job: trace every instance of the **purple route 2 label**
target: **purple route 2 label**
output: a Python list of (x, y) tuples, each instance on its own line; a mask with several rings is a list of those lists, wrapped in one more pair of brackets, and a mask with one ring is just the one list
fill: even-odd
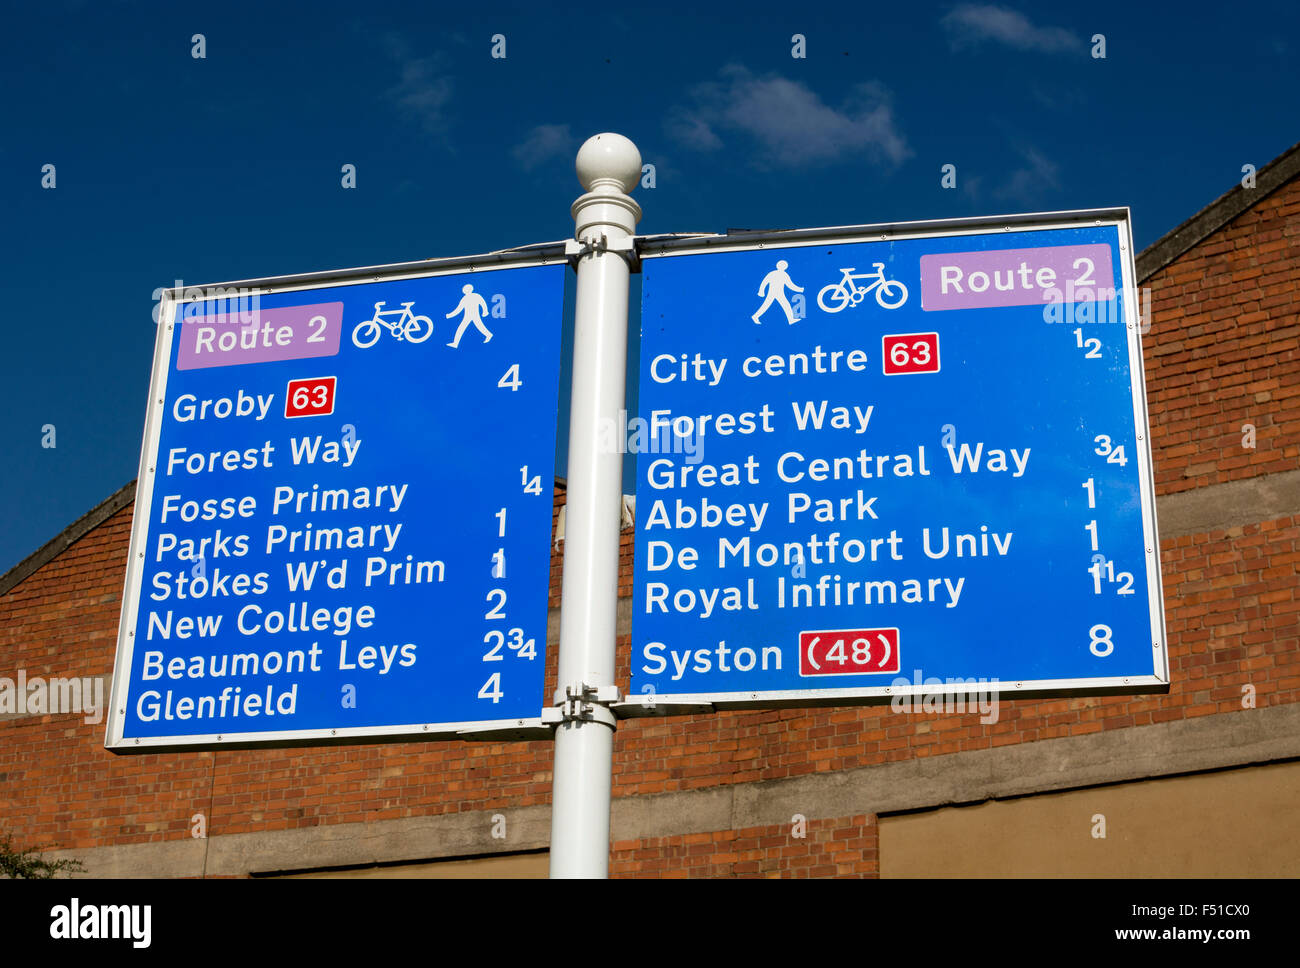
[(343, 302), (267, 309), (260, 308), (184, 319), (181, 328), (177, 370), (184, 370), (331, 356), (338, 354), (342, 326)]
[(923, 255), (920, 259), (922, 309), (928, 311), (955, 310), (1068, 302), (1109, 301), (1115, 297), (1110, 247), (1102, 243), (1038, 248), (974, 251)]

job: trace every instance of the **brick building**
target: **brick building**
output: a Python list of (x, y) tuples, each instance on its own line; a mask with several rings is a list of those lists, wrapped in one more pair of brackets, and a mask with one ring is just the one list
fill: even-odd
[[(1294, 807), (1300, 792), (1300, 318), (1300, 145), (1259, 171), (1254, 189), (1234, 188), (1143, 252), (1137, 261), (1139, 283), (1151, 290), (1151, 327), (1144, 344), (1172, 676), (1168, 696), (1003, 701), (998, 722), (984, 726), (976, 713), (899, 716), (885, 706), (725, 713), (623, 721), (615, 737), (612, 874), (619, 876), (816, 876), (1181, 874), (1258, 876), (1300, 874)], [(0, 717), (0, 832), (81, 859), (90, 875), (227, 876), (331, 872), (345, 877), (545, 873), (552, 747), (549, 742), (433, 743), (114, 756), (103, 748), (104, 727), (70, 713)], [(0, 578), (0, 677), (102, 677), (108, 694), (131, 521), (131, 483)], [(562, 542), (552, 561), (550, 691), (554, 682)], [(628, 675), (630, 599), (620, 609), (620, 675)], [(620, 595), (631, 594), (632, 532), (624, 531)]]

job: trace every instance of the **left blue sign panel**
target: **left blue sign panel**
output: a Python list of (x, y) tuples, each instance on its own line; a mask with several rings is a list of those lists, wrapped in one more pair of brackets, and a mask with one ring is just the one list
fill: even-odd
[(117, 751), (425, 736), (536, 723), (542, 709), (564, 271), (562, 262), (390, 279), (285, 290), (272, 283), (216, 290), (162, 305), (106, 745)]

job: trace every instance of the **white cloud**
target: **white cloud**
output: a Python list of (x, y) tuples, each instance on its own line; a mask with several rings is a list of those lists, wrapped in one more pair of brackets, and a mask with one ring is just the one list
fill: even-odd
[(1046, 192), (1059, 187), (1058, 173), (1059, 167), (1035, 148), (1029, 147), (1019, 150), (1025, 163), (1011, 172), (1006, 180), (995, 192), (996, 197), (1014, 200), (1036, 201)]
[(675, 109), (668, 119), (666, 126), (671, 134), (688, 147), (703, 151), (711, 151), (722, 147), (722, 141), (713, 131), (709, 124), (701, 117), (683, 109)]
[(753, 153), (752, 161), (759, 166), (799, 167), (838, 160), (844, 157), (865, 152), (876, 160), (897, 164), (911, 154), (894, 118), (889, 92), (877, 83), (857, 85), (838, 108), (829, 105), (804, 83), (773, 75), (758, 77), (742, 66), (730, 65), (720, 71), (720, 80), (701, 84), (692, 91), (691, 104), (673, 109), (665, 123), (670, 135), (691, 148), (708, 151), (723, 147), (724, 139), (739, 135)]
[(1033, 24), (1021, 13), (1010, 8), (984, 4), (961, 4), (944, 15), (939, 22), (949, 35), (950, 44), (954, 50), (977, 46), (985, 42), (999, 43), (1018, 50), (1046, 52), (1068, 51), (1081, 49), (1081, 42), (1069, 31), (1059, 27), (1041, 27)]
[(533, 128), (521, 143), (512, 149), (512, 153), (518, 163), (526, 170), (530, 170), (556, 157), (575, 154), (574, 139), (569, 125), (543, 124)]
[(446, 124), (445, 111), (452, 95), (452, 85), (444, 70), (441, 56), (437, 54), (421, 58), (410, 57), (407, 43), (398, 36), (390, 34), (381, 39), (390, 57), (398, 63), (400, 74), (399, 82), (384, 92), (384, 96), (403, 113), (419, 121), (426, 131), (436, 134), (443, 132)]

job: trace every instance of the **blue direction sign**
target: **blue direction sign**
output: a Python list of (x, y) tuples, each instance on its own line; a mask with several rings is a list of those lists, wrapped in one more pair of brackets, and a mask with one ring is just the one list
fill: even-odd
[(172, 293), (162, 303), (106, 745), (116, 751), (427, 736), (540, 722), (543, 691), (560, 334), (564, 263), (532, 260), (502, 266), (394, 267), (341, 277), (244, 284)]
[(1128, 214), (1121, 210), (1001, 221), (841, 230), (669, 243), (644, 253), (639, 417), (628, 433), (638, 464), (630, 700), (646, 706), (852, 702), (935, 692), (1161, 691), (1168, 679), (1142, 366)]

